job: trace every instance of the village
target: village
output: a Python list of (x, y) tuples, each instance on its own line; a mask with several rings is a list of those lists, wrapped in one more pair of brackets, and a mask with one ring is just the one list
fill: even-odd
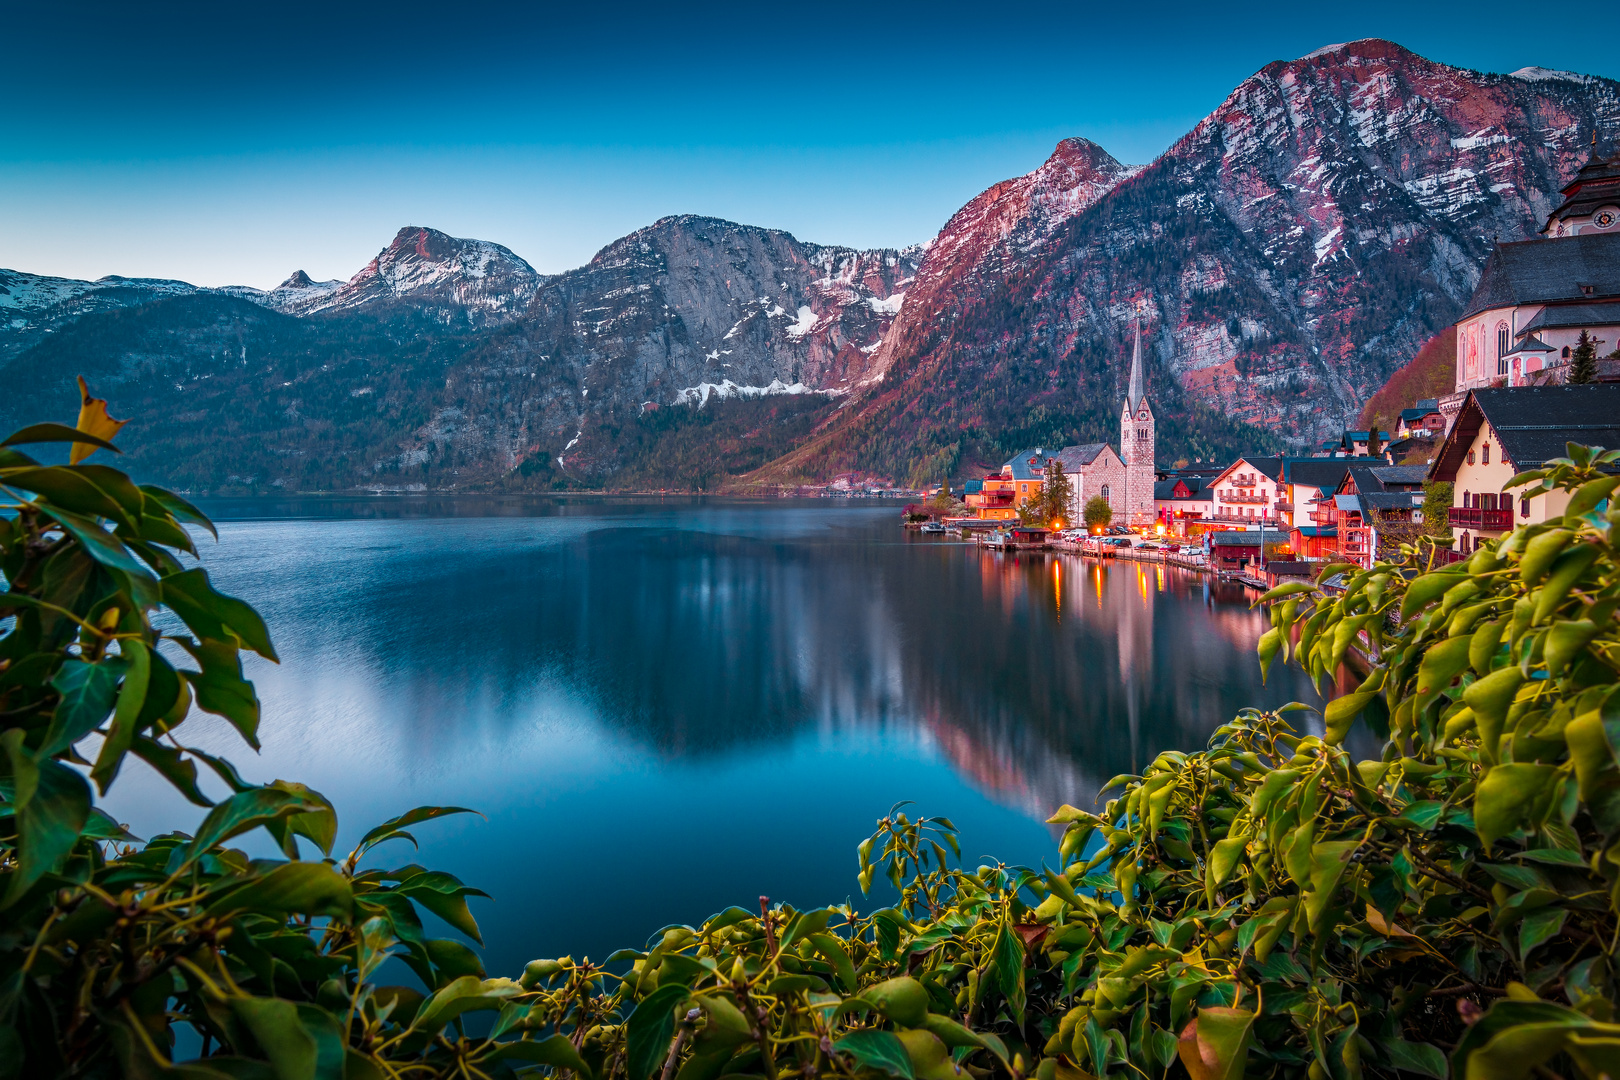
[(963, 482), (960, 496), (942, 484), (925, 504), (907, 507), (906, 525), (926, 533), (951, 533), (999, 550), (1076, 553), (1177, 563), (1262, 589), (1290, 580), (1316, 580), (1327, 564), (1372, 565), (1427, 536), (1435, 563), (1463, 560), (1481, 543), (1563, 514), (1568, 494), (1509, 485), (1514, 476), (1565, 455), (1567, 444), (1620, 447), (1620, 186), (1620, 159), (1594, 155), (1562, 191), (1563, 202), (1549, 214), (1539, 239), (1497, 245), (1455, 327), (1456, 357), (1452, 393), (1408, 403), (1392, 430), (1347, 430), (1300, 456), (1243, 455), (1223, 464), (1179, 461), (1169, 468), (1155, 463), (1155, 417), (1144, 382), (1141, 322), (1137, 323), (1126, 397), (1120, 407), (1120, 442), (1020, 450), (995, 472)]

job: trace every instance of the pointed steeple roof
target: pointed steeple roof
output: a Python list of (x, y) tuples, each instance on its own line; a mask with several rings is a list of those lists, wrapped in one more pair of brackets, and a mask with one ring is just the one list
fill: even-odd
[(1125, 407), (1127, 411), (1133, 411), (1140, 407), (1145, 395), (1144, 394), (1141, 361), (1141, 332), (1139, 316), (1135, 323), (1135, 339)]

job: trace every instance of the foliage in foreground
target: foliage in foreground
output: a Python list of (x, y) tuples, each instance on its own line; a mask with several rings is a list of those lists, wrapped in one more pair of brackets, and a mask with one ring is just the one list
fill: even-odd
[[(1280, 715), (1248, 711), (1218, 731), (1204, 753), (1163, 753), (1097, 815), (1065, 807), (1055, 868), (959, 867), (952, 823), (891, 812), (859, 852), (863, 889), (882, 873), (899, 893), (897, 903), (862, 916), (849, 909), (732, 908), (603, 961), (535, 960), (518, 979), (488, 978), (464, 943), (427, 937), (421, 910), (477, 939), (461, 882), (417, 866), (367, 869), (375, 848), (454, 808), (419, 808), (372, 830), (344, 860), (329, 857), (337, 826), (329, 802), (298, 784), (246, 785), (229, 765), (177, 741), (192, 705), (227, 716), (254, 745), (258, 706), (240, 668), (240, 649), (275, 655), (258, 615), (179, 562), (203, 516), (174, 496), (78, 460), (117, 430), (87, 394), (80, 431), (41, 424), (6, 441), (75, 441), (73, 465), (49, 467), (0, 447), (0, 480), (16, 515), (0, 525), (1, 613), (14, 619), (0, 638), (0, 845), (0, 1073), (11, 1075), (333, 1078), (547, 1075), (586, 1080), (706, 1080), (827, 1076), (920, 1080), (1398, 1076), (1512, 1077), (1549, 1069), (1620, 1075), (1613, 960), (1620, 875), (1620, 812), (1616, 512), (1597, 513), (1620, 479), (1600, 476), (1584, 451), (1535, 480), (1576, 490), (1565, 520), (1521, 530), (1465, 565), (1422, 574), (1421, 554), (1352, 574), (1342, 595), (1278, 589), (1261, 661), (1291, 656), (1319, 679), (1332, 677), (1356, 641), (1381, 658), (1359, 689), (1327, 707), (1325, 737), (1298, 735)], [(199, 804), (198, 762), (232, 789), (192, 836), (169, 834), (139, 845), (94, 806), (84, 772), (105, 792), (129, 753), (144, 759)], [(1391, 738), (1381, 761), (1355, 762), (1338, 746), (1357, 713)], [(263, 827), (286, 858), (253, 860), (228, 842)], [(397, 955), (420, 981), (415, 988), (377, 984), (385, 958)], [(174, 1065), (177, 1031), (201, 1038), (191, 1061)]]

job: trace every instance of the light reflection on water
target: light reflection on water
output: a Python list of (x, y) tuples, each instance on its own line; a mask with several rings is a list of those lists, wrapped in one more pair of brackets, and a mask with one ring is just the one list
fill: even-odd
[[(451, 871), (495, 897), (473, 906), (485, 929), (491, 970), (509, 973), (534, 956), (608, 952), (672, 921), (689, 921), (763, 893), (802, 905), (856, 898), (853, 848), (891, 803), (907, 798), (963, 827), (966, 854), (1032, 864), (1055, 855), (1044, 817), (1063, 801), (1086, 805), (1106, 778), (1137, 768), (1163, 748), (1194, 748), (1242, 705), (1317, 699), (1293, 671), (1261, 687), (1253, 649), (1264, 622), (1241, 591), (1170, 567), (995, 554), (901, 532), (893, 507), (805, 503), (320, 500), (215, 505), (223, 542), (203, 548), (218, 587), (252, 601), (267, 618), (283, 664), (249, 663), (264, 706), (263, 753), (256, 757), (210, 716), (183, 728), (198, 746), (226, 752), (252, 779), (297, 778), (333, 797), (343, 819), (342, 845), (379, 820), (422, 802), (473, 806), (487, 814), (418, 826), (422, 863)], [(198, 816), (135, 767), (113, 789), (112, 809), (144, 836)]]

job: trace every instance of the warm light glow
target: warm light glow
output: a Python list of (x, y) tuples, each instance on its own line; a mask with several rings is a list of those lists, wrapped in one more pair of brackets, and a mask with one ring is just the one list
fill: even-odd
[(1060, 520), (1056, 520), (1051, 523), (1051, 527), (1056, 530), (1061, 530), (1065, 527), (1063, 522)]
[(1161, 523), (1156, 526), (1156, 533), (1162, 537), (1165, 533), (1165, 526)]

